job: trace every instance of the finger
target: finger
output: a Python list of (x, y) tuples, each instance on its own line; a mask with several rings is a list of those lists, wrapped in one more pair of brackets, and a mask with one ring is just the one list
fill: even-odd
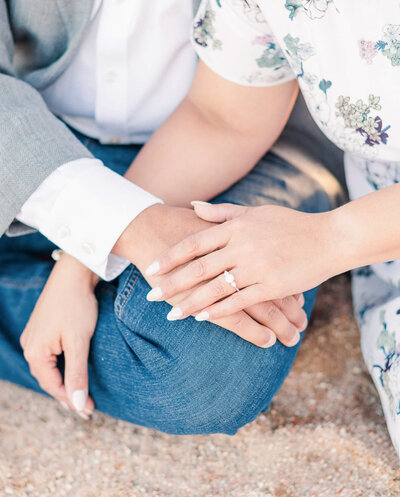
[(223, 225), (218, 225), (191, 235), (166, 251), (146, 269), (145, 274), (148, 276), (165, 274), (177, 267), (188, 262), (197, 257), (202, 256), (208, 253), (221, 248), (228, 242), (229, 237), (229, 233)]
[(32, 358), (28, 352), (25, 356), (29, 364), (32, 376), (37, 380), (41, 389), (60, 402), (66, 401), (66, 392), (65, 390), (62, 376), (57, 366), (57, 360), (56, 356), (46, 357), (41, 356), (41, 357)]
[[(40, 388), (55, 399), (66, 409), (72, 409), (73, 407), (67, 394), (62, 375), (57, 365), (57, 357), (55, 354), (46, 357), (41, 353), (38, 354), (28, 351), (23, 353), (29, 365), (32, 376), (38, 381)], [(84, 410), (80, 415), (82, 418), (87, 419), (93, 413), (94, 407), (93, 400), (89, 398)]]
[(308, 323), (307, 315), (303, 309), (302, 310), (301, 303), (295, 297), (292, 296), (281, 299), (278, 299), (273, 301), (291, 323), (300, 331), (304, 331)]
[[(147, 295), (147, 300), (152, 301), (156, 301), (167, 300), (186, 290), (191, 289), (204, 281), (208, 280), (223, 273), (226, 268), (229, 267), (232, 260), (231, 253), (228, 249), (222, 249), (197, 259), (184, 267), (174, 272), (169, 274), (162, 278), (158, 286), (152, 289)], [(212, 300), (207, 305), (213, 302)], [(225, 292), (223, 296), (227, 295)]]
[(198, 321), (222, 318), (238, 312), (266, 300), (263, 294), (263, 286), (260, 284), (255, 284), (245, 288), (210, 306), (203, 309), (196, 317)]
[(269, 302), (265, 302), (246, 308), (246, 312), (257, 321), (272, 330), (280, 342), (285, 345), (290, 347), (296, 345), (300, 339), (300, 335), (299, 331), (288, 319), (276, 305), (271, 301)]
[(221, 223), (226, 221), (231, 220), (244, 214), (248, 209), (247, 207), (231, 204), (212, 204), (205, 202), (198, 201), (194, 201), (190, 203), (194, 208), (196, 215), (201, 218), (207, 221), (212, 222)]
[[(224, 298), (233, 294), (236, 290), (231, 284), (226, 281), (226, 274), (224, 272), (217, 277), (193, 290), (191, 294), (175, 305), (166, 318), (169, 320), (183, 319), (192, 315), (196, 315), (196, 320), (200, 321), (210, 319), (208, 314), (198, 313), (208, 307)], [(234, 280), (239, 288), (248, 286), (254, 282), (249, 279), (247, 270), (236, 269), (228, 274), (234, 274)], [(233, 312), (225, 314), (233, 314)]]
[(74, 338), (70, 337), (69, 341), (64, 344), (65, 371), (64, 378), (67, 395), (73, 407), (78, 413), (88, 409), (93, 408), (92, 403), (88, 397), (88, 371), (87, 367), (89, 350), (89, 340), (83, 339), (79, 337)]
[(273, 346), (276, 342), (276, 338), (272, 330), (265, 326), (264, 326), (257, 322), (245, 312), (242, 311), (235, 314), (222, 318), (214, 320), (212, 322), (234, 333), (245, 340), (252, 343), (257, 346), (263, 348), (268, 348)]

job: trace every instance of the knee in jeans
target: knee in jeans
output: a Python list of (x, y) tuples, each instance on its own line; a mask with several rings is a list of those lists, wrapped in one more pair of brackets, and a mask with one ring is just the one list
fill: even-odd
[[(206, 380), (197, 384), (193, 391), (174, 391), (175, 403), (175, 426), (158, 427), (163, 431), (178, 434), (212, 434), (217, 433), (233, 435), (242, 427), (254, 420), (259, 414), (268, 408), (276, 389), (268, 382), (249, 377), (244, 381), (236, 376), (227, 379), (221, 378), (215, 378), (211, 381)], [(182, 398), (186, 400), (183, 406), (181, 402)]]

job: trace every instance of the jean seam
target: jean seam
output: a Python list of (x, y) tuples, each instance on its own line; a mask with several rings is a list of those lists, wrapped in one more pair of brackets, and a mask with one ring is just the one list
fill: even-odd
[[(136, 284), (140, 275), (140, 272), (136, 269), (138, 268), (134, 268), (133, 270), (132, 268), (132, 273), (128, 279), (123, 290), (120, 295), (119, 299), (116, 303), (118, 315), (118, 317), (121, 321), (123, 317), (121, 317), (123, 309)], [(127, 293), (126, 294), (122, 303), (119, 303), (122, 297), (125, 293)], [(136, 278), (134, 280), (134, 278), (136, 274)]]

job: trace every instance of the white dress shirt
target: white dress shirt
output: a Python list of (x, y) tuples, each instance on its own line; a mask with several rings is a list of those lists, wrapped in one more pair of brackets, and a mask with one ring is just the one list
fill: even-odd
[[(64, 73), (41, 94), (51, 110), (75, 129), (106, 144), (143, 144), (175, 109), (189, 90), (195, 71), (197, 60), (190, 43), (190, 31), (193, 14), (191, 0), (95, 0), (91, 20), (77, 55)], [(116, 241), (132, 220), (144, 209), (162, 201), (113, 172), (97, 159), (81, 159), (61, 166), (45, 180), (23, 206), (17, 218), (21, 222), (38, 230), (61, 248), (75, 257), (105, 280), (116, 278), (130, 262), (109, 254)]]

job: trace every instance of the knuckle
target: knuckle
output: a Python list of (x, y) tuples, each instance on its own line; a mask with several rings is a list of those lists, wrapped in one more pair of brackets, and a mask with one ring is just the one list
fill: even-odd
[(198, 259), (198, 260), (191, 264), (191, 271), (193, 276), (197, 278), (200, 278), (206, 275), (207, 269), (205, 261), (201, 259)]
[(211, 291), (213, 298), (221, 298), (226, 295), (226, 289), (225, 285), (221, 280), (217, 279), (213, 281)]
[(279, 299), (278, 298), (279, 306), (282, 308), (286, 308), (290, 306), (293, 302), (293, 297), (287, 297)]
[(182, 242), (183, 244), (183, 249), (186, 253), (191, 254), (193, 254), (197, 252), (199, 248), (199, 240), (197, 236), (196, 235), (192, 235)]
[(31, 364), (39, 362), (40, 358), (40, 356), (37, 352), (36, 350), (30, 349), (25, 349), (24, 352), (24, 357), (27, 362)]
[(271, 304), (272, 305), (267, 305), (264, 309), (264, 313), (263, 318), (265, 322), (271, 322), (275, 320), (276, 319), (278, 310), (276, 306)]

